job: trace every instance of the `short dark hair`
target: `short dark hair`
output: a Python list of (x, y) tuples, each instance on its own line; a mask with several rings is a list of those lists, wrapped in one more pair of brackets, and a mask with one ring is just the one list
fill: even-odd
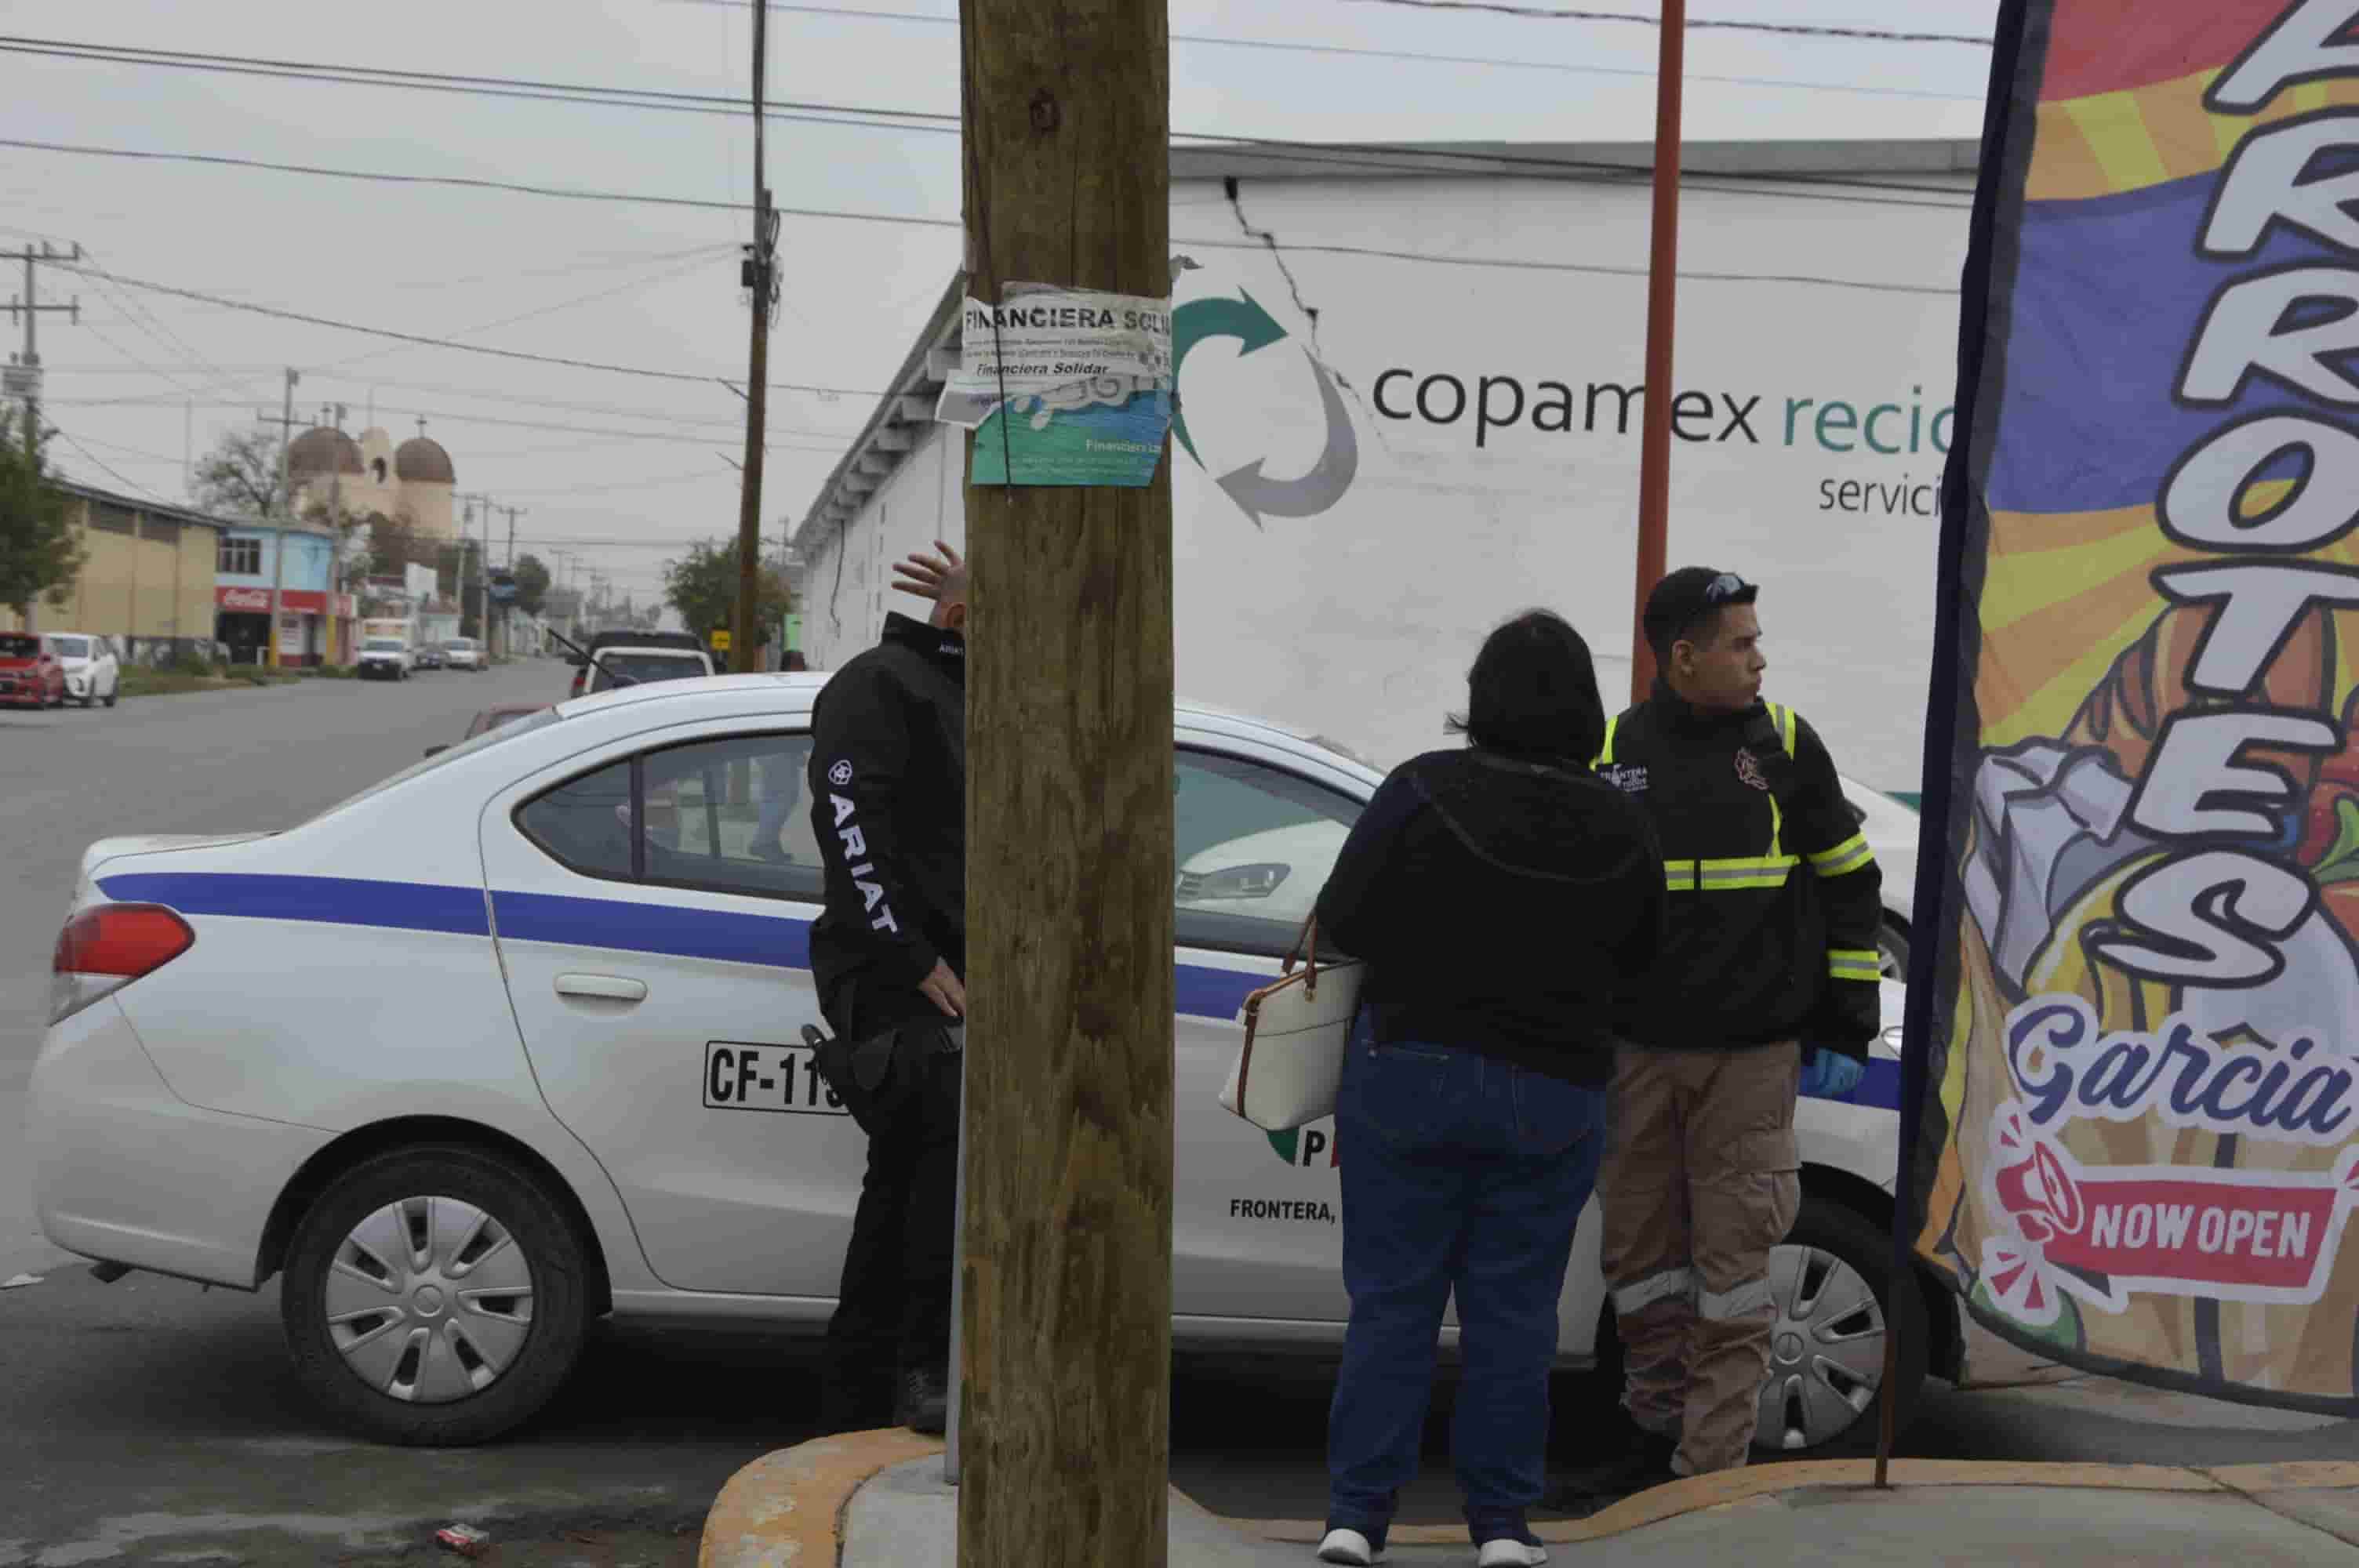
[(1756, 603), (1759, 589), (1734, 573), (1706, 567), (1685, 567), (1667, 574), (1650, 592), (1642, 615), (1642, 630), (1658, 667), (1669, 665), (1672, 647), (1678, 641), (1693, 640), (1699, 629), (1715, 634), (1723, 611)]
[(1509, 620), (1488, 635), (1468, 674), (1469, 701), (1465, 714), (1451, 716), (1447, 728), (1453, 733), (1463, 733), (1476, 747), (1518, 756), (1570, 759), (1585, 765), (1603, 745), (1604, 714), (1589, 644), (1565, 619), (1550, 611), (1536, 608)]

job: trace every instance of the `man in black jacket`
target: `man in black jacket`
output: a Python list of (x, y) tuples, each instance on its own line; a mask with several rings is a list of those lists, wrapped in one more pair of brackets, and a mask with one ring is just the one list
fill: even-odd
[(962, 567), (945, 577), (929, 622), (888, 614), (881, 643), (845, 664), (817, 698), (809, 777), (813, 828), (824, 860), (825, 911), (810, 929), (810, 959), (823, 1014), (840, 1040), (865, 1043), (890, 1036), (888, 1089), (862, 1119), (870, 1154), (830, 1331), (823, 1415), (834, 1428), (869, 1424), (886, 1410), (918, 1431), (941, 1433), (945, 1416), (964, 963), (964, 686), (966, 579)]
[[(1794, 1223), (1800, 1200), (1793, 1119), (1806, 1043), (1862, 1061), (1878, 1028), (1880, 876), (1821, 741), (1789, 709), (1762, 701), (1756, 588), (1733, 574), (1689, 567), (1668, 575), (1650, 595), (1642, 622), (1660, 674), (1649, 697), (1612, 722), (1594, 770), (1647, 809), (1661, 844), (1670, 900), (1667, 941), (1643, 999), (1625, 1020), (1604, 1172), (1603, 1261), (1625, 1357), (1625, 1406), (1647, 1438), (1623, 1482), (1625, 1487), (1745, 1465), (1772, 1354), (1769, 1253)], [(1855, 1083), (1852, 1063), (1828, 1064), (1828, 1076)]]

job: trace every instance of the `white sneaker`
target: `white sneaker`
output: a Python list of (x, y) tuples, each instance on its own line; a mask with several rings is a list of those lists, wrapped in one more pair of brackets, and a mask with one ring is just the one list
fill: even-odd
[(1548, 1561), (1548, 1553), (1543, 1546), (1506, 1537), (1483, 1542), (1478, 1551), (1478, 1568), (1536, 1568)]
[(1321, 1541), (1318, 1552), (1318, 1560), (1327, 1563), (1349, 1565), (1353, 1568), (1368, 1568), (1372, 1564), (1384, 1562), (1386, 1553), (1381, 1549), (1374, 1548), (1365, 1536), (1357, 1530), (1338, 1528), (1328, 1531)]

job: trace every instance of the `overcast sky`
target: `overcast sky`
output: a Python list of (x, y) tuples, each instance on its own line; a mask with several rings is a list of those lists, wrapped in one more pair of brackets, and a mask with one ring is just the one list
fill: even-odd
[[(461, 490), (519, 507), (518, 551), (570, 552), (645, 601), (659, 589), (661, 560), (687, 541), (734, 532), (742, 441), (746, 332), (734, 251), (750, 226), (741, 212), (339, 179), (0, 147), (0, 244), (80, 242), (92, 264), (121, 277), (429, 337), (714, 378), (690, 382), (552, 367), (386, 341), (45, 268), (42, 299), (81, 298), (81, 323), (44, 316), (39, 330), (57, 467), (92, 484), (183, 500), (185, 454), (278, 409), (286, 365), (301, 371), (299, 417), (341, 401), (355, 435), (371, 418), (403, 439), (421, 417), (452, 455)], [(0, 138), (735, 202), (751, 186), (747, 118), (334, 84), (66, 59), (0, 53)], [(1176, 132), (1322, 141), (1643, 141), (1651, 134), (1656, 28), (1642, 25), (1419, 10), (1384, 0), (1174, 0), (1171, 118)], [(749, 87), (751, 12), (703, 0), (427, 0), (366, 6), (340, 0), (11, 0), (8, 33), (25, 38), (739, 96)], [(773, 395), (764, 529), (774, 540), (802, 514), (959, 260), (957, 228), (808, 217), (785, 220), (771, 380), (847, 390)], [(1689, 39), (1686, 135), (1692, 139), (1972, 136), (1978, 133), (1987, 49), (1698, 29)], [(870, 0), (864, 16), (772, 9), (770, 93), (778, 101), (957, 114), (957, 35), (946, 0)], [(770, 181), (779, 205), (956, 222), (960, 197), (954, 132), (772, 122)], [(1693, 16), (1987, 35), (1996, 0), (1695, 0)], [(1653, 12), (1654, 0), (1593, 0), (1593, 7)]]

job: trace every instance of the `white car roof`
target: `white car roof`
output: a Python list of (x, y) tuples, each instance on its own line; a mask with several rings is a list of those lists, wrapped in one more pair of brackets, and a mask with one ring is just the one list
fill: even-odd
[[(790, 710), (809, 708), (832, 672), (771, 672), (722, 675), (696, 679), (636, 685), (571, 698), (557, 706), (560, 716), (572, 718), (636, 703), (726, 700), (697, 716), (723, 717), (733, 711), (774, 712), (783, 693)], [(1310, 751), (1356, 765), (1372, 782), (1381, 782), (1382, 773), (1332, 742), (1277, 723), (1210, 706), (1183, 701), (1174, 704), (1175, 723), (1181, 728), (1258, 742), (1284, 750)]]

